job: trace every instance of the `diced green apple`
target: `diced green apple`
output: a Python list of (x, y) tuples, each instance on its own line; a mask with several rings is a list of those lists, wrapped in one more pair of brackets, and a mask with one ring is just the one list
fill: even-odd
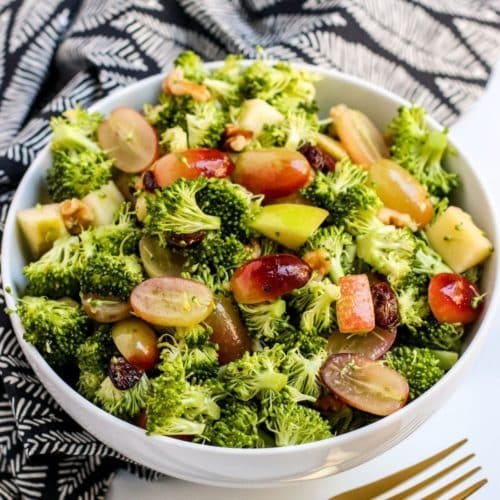
[(114, 218), (114, 214), (125, 200), (123, 196), (112, 180), (110, 182), (100, 188), (100, 189), (90, 193), (82, 199), (82, 202), (86, 204), (91, 210), (94, 216), (93, 225), (102, 225), (111, 224)]
[(251, 227), (267, 237), (290, 249), (298, 249), (310, 237), (328, 216), (328, 211), (314, 206), (287, 203), (283, 204), (266, 205), (263, 209), (251, 224)]
[(470, 215), (459, 208), (454, 206), (450, 206), (436, 219), (434, 223), (427, 228), (426, 232), (431, 246), (456, 273), (461, 273), (485, 260), (493, 252), (493, 247), (491, 243), (485, 235), (475, 224)]
[(272, 125), (283, 121), (284, 117), (279, 111), (265, 101), (257, 98), (244, 101), (241, 107), (238, 117), (238, 126), (243, 129), (250, 130), (257, 136), (259, 135), (264, 125)]
[(17, 213), (17, 221), (34, 257), (38, 258), (52, 247), (54, 241), (63, 236), (68, 234), (62, 217), (60, 211), (59, 204), (55, 204), (39, 205), (32, 208), (22, 210)]

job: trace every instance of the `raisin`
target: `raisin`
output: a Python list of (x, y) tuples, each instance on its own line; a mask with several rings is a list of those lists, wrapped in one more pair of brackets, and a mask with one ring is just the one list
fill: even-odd
[(143, 370), (138, 369), (131, 365), (125, 358), (120, 356), (121, 357), (113, 357), (109, 363), (108, 374), (114, 386), (120, 390), (127, 390), (131, 388), (139, 381), (143, 374)]
[(324, 173), (335, 170), (335, 160), (329, 155), (316, 146), (312, 146), (310, 143), (306, 143), (300, 149), (299, 147), (299, 152), (305, 156), (311, 166), (315, 170), (321, 171)]
[(382, 328), (395, 328), (399, 325), (400, 321), (398, 304), (396, 295), (390, 286), (387, 282), (379, 282), (371, 286), (371, 291), (374, 307), (376, 325)]
[(152, 192), (160, 188), (160, 187), (156, 181), (154, 174), (151, 170), (146, 170), (148, 171), (144, 172), (142, 180), (144, 188), (145, 191)]
[(167, 242), (171, 245), (180, 248), (184, 248), (192, 246), (201, 242), (206, 236), (206, 231), (200, 231), (188, 234), (169, 233), (167, 236)]

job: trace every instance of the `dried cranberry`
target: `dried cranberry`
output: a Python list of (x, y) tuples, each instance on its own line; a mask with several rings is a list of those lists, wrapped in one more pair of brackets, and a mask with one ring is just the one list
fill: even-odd
[(336, 413), (342, 411), (346, 405), (341, 401), (333, 394), (327, 394), (319, 397), (316, 402), (316, 407), (319, 409), (321, 413), (325, 414), (332, 413)]
[(109, 363), (108, 374), (114, 386), (120, 390), (127, 390), (133, 387), (139, 380), (142, 376), (144, 372), (134, 367), (123, 357), (113, 357)]
[(395, 293), (387, 282), (379, 282), (371, 286), (371, 291), (374, 307), (376, 325), (382, 328), (394, 328), (398, 326), (400, 322), (398, 303)]
[(313, 146), (309, 143), (305, 143), (299, 150), (300, 153), (305, 156), (312, 168), (315, 170), (321, 171), (325, 173), (329, 171), (335, 171), (335, 160), (329, 155), (316, 146)]
[(180, 248), (184, 248), (192, 246), (201, 242), (206, 236), (206, 231), (200, 231), (188, 234), (169, 233), (167, 236), (167, 242), (171, 245)]
[(144, 188), (145, 191), (152, 192), (160, 188), (160, 187), (155, 178), (154, 173), (150, 170), (146, 170), (148, 171), (144, 172), (142, 180)]

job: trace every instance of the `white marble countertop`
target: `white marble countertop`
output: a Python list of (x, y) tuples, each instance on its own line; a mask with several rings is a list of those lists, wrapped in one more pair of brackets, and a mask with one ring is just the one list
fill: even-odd
[[(475, 451), (477, 457), (460, 469), (464, 472), (474, 465), (482, 465), (483, 469), (466, 484), (486, 476), (490, 482), (473, 496), (476, 500), (500, 498), (500, 475), (497, 470), (500, 460), (500, 396), (500, 313), (496, 325), (490, 333), (483, 351), (468, 378), (440, 411), (435, 414), (411, 436), (394, 448), (368, 463), (336, 476), (275, 489), (227, 489), (198, 485), (175, 479), (152, 482), (140, 480), (125, 472), (120, 472), (112, 484), (108, 498), (114, 500), (192, 499), (199, 498), (206, 500), (268, 500), (292, 500), (296, 499), (323, 500), (337, 493), (376, 479), (420, 460), (464, 437), (468, 437), (469, 441), (455, 459)], [(498, 189), (498, 196), (493, 196), (500, 214), (500, 64), (498, 64), (487, 90), (476, 104), (452, 128), (450, 134), (485, 179), (485, 185), (494, 190)], [(431, 489), (437, 488), (438, 482)]]

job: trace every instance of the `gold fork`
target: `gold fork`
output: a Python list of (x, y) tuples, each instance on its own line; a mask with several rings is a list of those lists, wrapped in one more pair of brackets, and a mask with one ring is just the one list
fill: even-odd
[[(445, 458), (468, 441), (464, 439), (424, 460), (381, 479), (365, 485), (342, 493), (331, 498), (330, 500), (367, 500), (388, 492)], [(475, 456), (475, 454), (470, 454), (446, 467), (428, 478), (386, 499), (387, 500), (404, 500), (448, 474)], [(437, 499), (479, 471), (482, 467), (478, 466), (472, 469), (424, 497), (420, 500), (433, 500)], [(453, 496), (449, 500), (464, 500), (487, 483), (487, 479), (482, 479)]]

